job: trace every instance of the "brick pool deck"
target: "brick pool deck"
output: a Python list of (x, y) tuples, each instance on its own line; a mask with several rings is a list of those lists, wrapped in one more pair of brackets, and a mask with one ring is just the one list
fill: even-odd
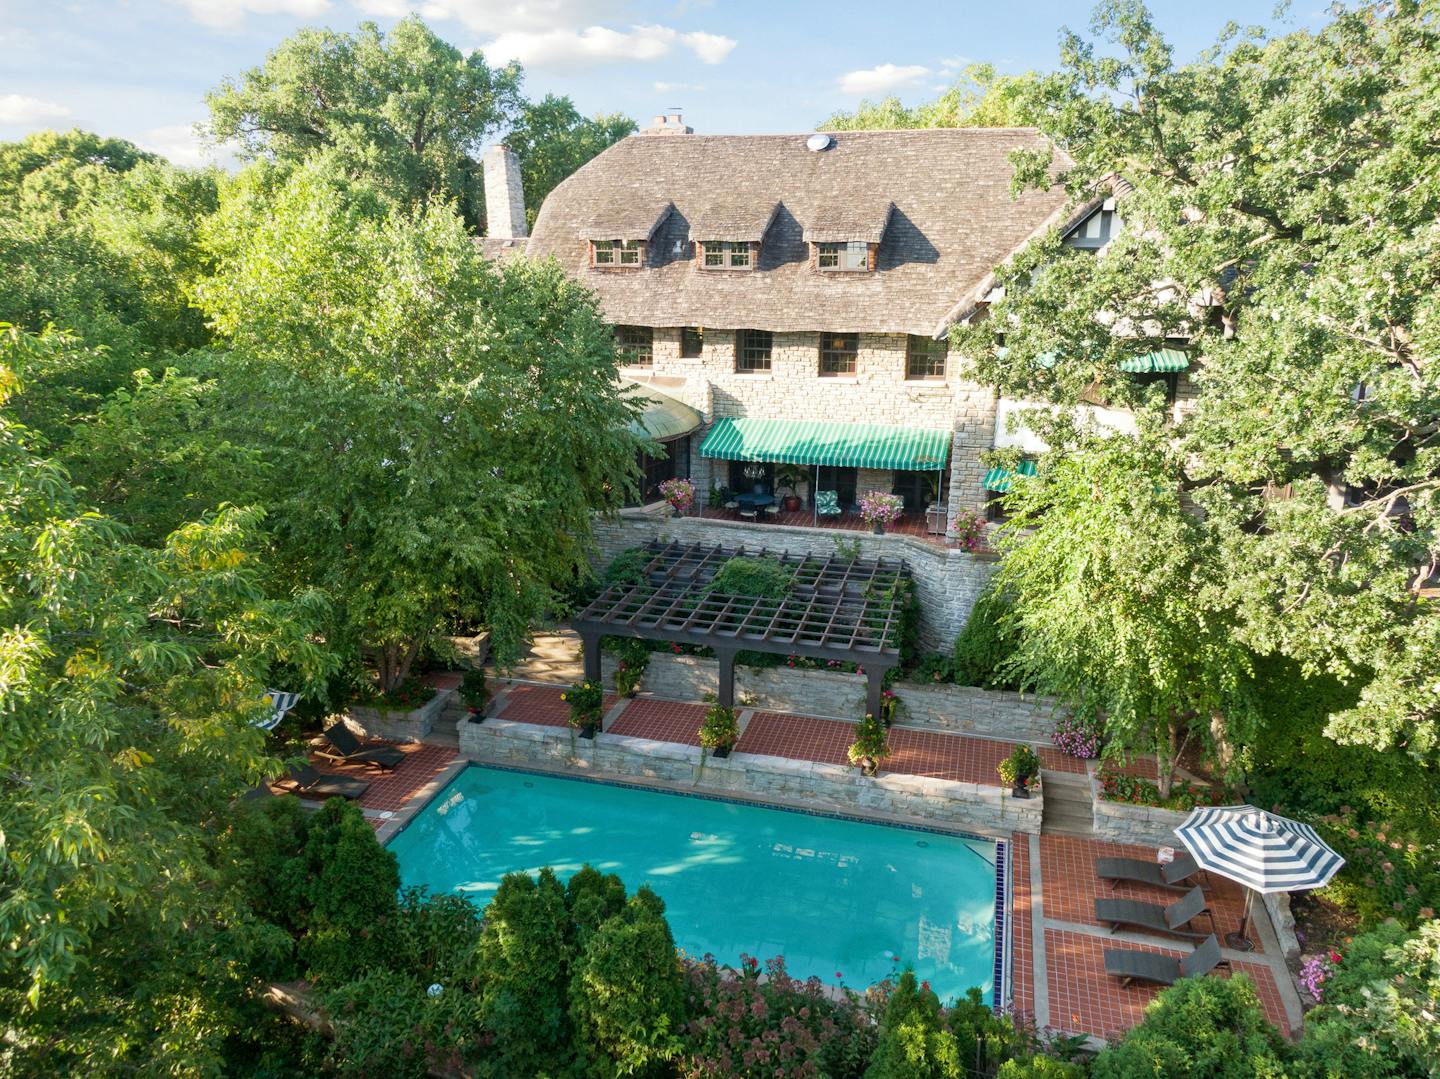
[[(1103, 953), (1106, 948), (1136, 948), (1179, 957), (1190, 950), (1190, 943), (1124, 931), (1114, 934), (1094, 920), (1094, 899), (1105, 895), (1168, 904), (1182, 893), (1123, 883), (1113, 890), (1094, 876), (1095, 860), (1106, 855), (1155, 859), (1153, 849), (1059, 835), (1015, 833), (1012, 837), (1010, 898), (1011, 1010), (1031, 1017), (1042, 1028), (1111, 1040), (1135, 1025), (1160, 989), (1141, 985), (1123, 987), (1104, 973)], [(318, 759), (313, 764), (323, 772), (361, 776), (372, 783), (359, 803), (384, 842), (467, 763), (444, 745), (405, 744), (406, 759), (391, 773)], [(884, 770), (999, 786), (994, 766), (1010, 752), (1015, 743), (899, 726), (891, 729), (892, 754)], [(741, 709), (742, 733), (736, 751), (843, 765), (854, 725), (817, 717)], [(645, 697), (629, 699), (606, 695), (604, 728), (609, 734), (695, 745), (707, 705)], [(1285, 1032), (1295, 1031), (1301, 1019), (1299, 1001), (1267, 924), (1257, 927), (1255, 953), (1223, 952), (1232, 972), (1243, 972), (1253, 981), (1267, 1017)], [(569, 714), (559, 686), (512, 682), (498, 686), (486, 715), (546, 726), (565, 726)], [(1244, 895), (1231, 881), (1201, 878), (1221, 936), (1238, 924)], [(1085, 774), (1085, 763), (1037, 745), (1045, 769)], [(1194, 925), (1203, 932), (1210, 928), (1203, 915)]]

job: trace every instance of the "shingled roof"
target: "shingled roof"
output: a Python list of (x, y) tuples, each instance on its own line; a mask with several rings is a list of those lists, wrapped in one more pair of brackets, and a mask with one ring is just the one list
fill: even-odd
[[(1010, 151), (1043, 147), (1043, 138), (1034, 129), (926, 129), (837, 133), (829, 150), (808, 151), (804, 136), (631, 136), (613, 145), (551, 191), (538, 216), (526, 254), (553, 258), (598, 294), (606, 318), (618, 324), (934, 334), (958, 302), (1043, 222), (1065, 209), (1067, 197), (1061, 187), (1010, 197)], [(602, 218), (620, 218), (619, 207), (635, 207), (637, 220), (668, 204), (674, 205), (650, 237), (645, 266), (635, 271), (593, 270), (586, 242)], [(695, 224), (722, 220), (749, 233), (766, 221), (760, 257), (753, 271), (707, 271), (695, 266)], [(850, 239), (880, 243), (876, 274), (830, 274), (812, 270), (805, 235), (835, 237), (852, 227), (859, 231)]]

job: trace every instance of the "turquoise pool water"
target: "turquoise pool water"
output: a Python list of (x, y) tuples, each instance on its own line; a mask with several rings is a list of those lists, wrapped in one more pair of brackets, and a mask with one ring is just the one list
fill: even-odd
[(712, 953), (722, 962), (738, 965), (741, 952), (763, 959), (783, 954), (790, 972), (863, 988), (908, 962), (945, 999), (978, 985), (991, 1000), (994, 955), (995, 843), (581, 780), (473, 766), (463, 770), (388, 846), (397, 855), (404, 884), (469, 894), (483, 906), (505, 873), (552, 866), (563, 879), (586, 863), (619, 875), (630, 890), (646, 882), (663, 898), (677, 945), (693, 956)]

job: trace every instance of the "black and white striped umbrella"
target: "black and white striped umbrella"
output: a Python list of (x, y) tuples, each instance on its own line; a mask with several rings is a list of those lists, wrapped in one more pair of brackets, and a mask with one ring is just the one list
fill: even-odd
[(1259, 893), (1289, 892), (1324, 887), (1344, 864), (1344, 859), (1326, 844), (1310, 826), (1248, 805), (1223, 807), (1197, 807), (1175, 832), (1202, 868), (1234, 880)]
[(1221, 807), (1196, 807), (1175, 832), (1202, 869), (1220, 874), (1247, 887), (1244, 912), (1238, 929), (1225, 938), (1230, 947), (1248, 951), (1254, 946), (1246, 936), (1254, 894), (1298, 891), (1324, 887), (1344, 864), (1344, 859), (1326, 844), (1310, 826), (1248, 805)]
[(252, 725), (268, 731), (278, 726), (290, 709), (294, 707), (300, 698), (300, 694), (270, 689), (266, 689), (265, 698), (272, 708), (271, 715), (264, 720), (254, 721)]

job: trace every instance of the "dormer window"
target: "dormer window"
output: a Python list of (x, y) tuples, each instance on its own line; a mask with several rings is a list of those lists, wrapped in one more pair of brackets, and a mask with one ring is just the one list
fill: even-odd
[(860, 241), (842, 242), (817, 243), (817, 266), (820, 270), (831, 271), (853, 271), (868, 272), (871, 268), (870, 245)]
[(730, 241), (701, 241), (701, 265), (706, 269), (739, 269), (748, 270), (752, 268), (754, 261), (751, 243)]
[(634, 240), (592, 240), (591, 244), (592, 256), (592, 265), (599, 267), (638, 267), (643, 264), (645, 245), (644, 241)]

